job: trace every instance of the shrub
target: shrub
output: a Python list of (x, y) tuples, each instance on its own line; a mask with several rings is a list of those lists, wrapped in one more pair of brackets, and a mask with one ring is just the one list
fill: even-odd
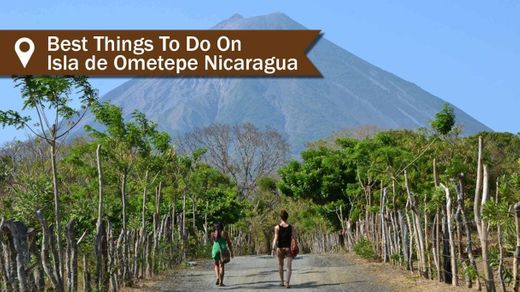
[(375, 248), (372, 242), (366, 238), (362, 238), (356, 242), (353, 247), (355, 253), (363, 258), (373, 260), (378, 258)]

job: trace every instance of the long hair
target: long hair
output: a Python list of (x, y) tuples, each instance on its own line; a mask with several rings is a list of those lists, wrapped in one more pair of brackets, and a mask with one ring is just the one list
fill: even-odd
[(214, 225), (214, 226), (216, 233), (216, 238), (219, 239), (221, 238), (223, 229), (224, 227), (222, 223), (220, 222), (216, 222)]

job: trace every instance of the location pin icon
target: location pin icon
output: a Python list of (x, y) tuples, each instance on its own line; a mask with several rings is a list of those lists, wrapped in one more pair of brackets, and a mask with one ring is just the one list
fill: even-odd
[[(26, 37), (21, 37), (23, 38), (18, 39), (16, 43), (15, 44), (15, 50), (24, 68), (26, 68), (27, 65), (31, 57), (34, 52), (35, 48), (34, 44), (32, 40)], [(22, 51), (21, 47), (24, 43), (28, 45), (28, 47), (29, 47), (27, 51)]]

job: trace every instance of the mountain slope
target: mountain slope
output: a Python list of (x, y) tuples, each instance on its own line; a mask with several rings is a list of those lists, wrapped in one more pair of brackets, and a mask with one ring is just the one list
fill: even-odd
[[(292, 153), (299, 153), (307, 142), (328, 136), (335, 131), (369, 124), (384, 128), (410, 128), (425, 127), (445, 102), (415, 85), (377, 67), (359, 58), (322, 37), (308, 54), (310, 58), (322, 74), (324, 78), (135, 78), (108, 93), (103, 99), (122, 106), (128, 115), (135, 109), (142, 111), (151, 119), (159, 123), (160, 128), (174, 134), (182, 133), (217, 122), (230, 124), (251, 122), (260, 127), (271, 127), (283, 133), (292, 147)], [(216, 25), (213, 29), (304, 29), (306, 28), (280, 12), (269, 15), (247, 18), (236, 15)], [(457, 122), (464, 125), (465, 135), (490, 129), (456, 107)], [(88, 117), (84, 122), (91, 122), (93, 117)]]

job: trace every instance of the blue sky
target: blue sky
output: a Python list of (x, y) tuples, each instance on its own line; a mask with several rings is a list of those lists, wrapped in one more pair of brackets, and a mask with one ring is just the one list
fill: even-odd
[[(448, 0), (426, 1), (319, 1), (285, 0), (239, 1), (235, 0), (215, 1), (150, 1), (136, 0), (112, 1), (108, 0), (82, 1), (59, 0), (55, 1), (5, 1), (0, 12), (0, 29), (206, 29), (236, 13), (246, 17), (278, 12), (282, 12), (309, 28), (322, 30), (326, 38), (375, 65), (395, 74), (452, 103), (495, 130), (520, 133), (520, 120), (518, 116), (520, 105), (520, 1), (514, 0), (480, 1), (452, 1)], [(20, 109), (21, 103), (18, 93), (9, 78), (0, 78), (0, 109)], [(92, 79), (92, 83), (104, 94), (127, 79)], [(7, 128), (0, 130), (0, 143), (17, 138), (24, 138), (26, 133)]]

